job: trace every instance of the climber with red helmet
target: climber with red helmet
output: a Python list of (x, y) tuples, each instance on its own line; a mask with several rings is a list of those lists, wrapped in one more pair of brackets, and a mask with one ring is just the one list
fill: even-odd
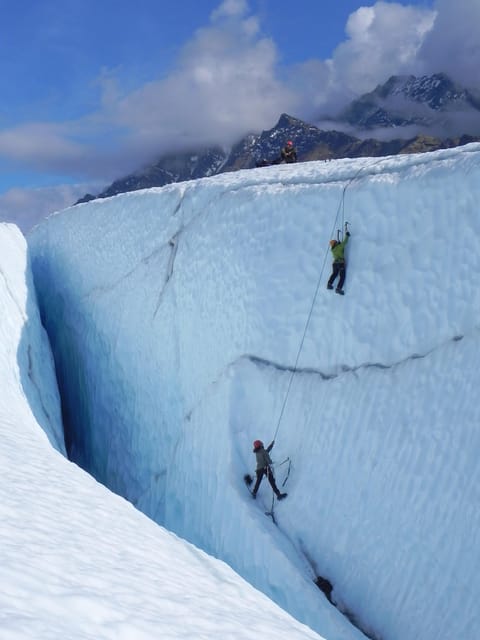
[(281, 161), (287, 163), (295, 163), (297, 160), (297, 154), (292, 141), (290, 139), (281, 151)]
[(341, 242), (334, 240), (330, 240), (330, 246), (333, 257), (332, 273), (327, 284), (327, 289), (332, 290), (335, 279), (339, 276), (338, 284), (335, 290), (339, 295), (344, 295), (343, 287), (346, 275), (346, 264), (344, 255), (345, 247), (348, 242), (351, 233), (347, 229), (347, 225), (345, 225), (345, 239)]
[(265, 449), (262, 441), (256, 439), (253, 444), (253, 451), (256, 457), (256, 482), (251, 496), (255, 499), (264, 475), (266, 476), (278, 500), (281, 500), (288, 495), (285, 493), (281, 493), (276, 485), (275, 480), (271, 466), (272, 462), (269, 453), (272, 449), (274, 445), (274, 441)]

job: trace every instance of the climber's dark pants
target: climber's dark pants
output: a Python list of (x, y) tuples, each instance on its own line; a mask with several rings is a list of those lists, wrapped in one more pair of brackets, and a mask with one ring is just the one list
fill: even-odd
[(328, 281), (328, 286), (332, 286), (335, 280), (339, 275), (339, 281), (337, 287), (338, 289), (342, 289), (345, 281), (346, 271), (346, 266), (345, 262), (334, 262), (332, 266), (332, 273)]
[(266, 475), (271, 486), (275, 494), (277, 495), (280, 493), (278, 488), (276, 485), (275, 480), (272, 469), (268, 466), (261, 469), (256, 469), (256, 473), (257, 479), (253, 490), (252, 492), (255, 496), (257, 492), (262, 480), (264, 475)]

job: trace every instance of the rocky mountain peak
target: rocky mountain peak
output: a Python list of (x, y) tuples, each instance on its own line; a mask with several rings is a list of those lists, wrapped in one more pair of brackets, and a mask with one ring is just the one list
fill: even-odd
[(342, 112), (337, 120), (360, 128), (369, 129), (380, 127), (394, 127), (412, 125), (433, 126), (441, 120), (442, 124), (448, 124), (448, 117), (452, 120), (456, 112), (468, 113), (480, 117), (480, 100), (467, 89), (456, 84), (445, 73), (438, 73), (430, 76), (392, 76), (383, 84), (378, 86), (371, 92), (365, 94), (353, 102)]
[[(230, 149), (215, 146), (168, 153), (149, 165), (129, 175), (114, 182), (98, 196), (87, 195), (78, 202), (125, 192), (214, 175), (224, 172), (251, 168), (280, 162), (280, 151), (288, 140), (292, 140), (297, 151), (299, 161), (322, 160), (345, 157), (376, 156), (418, 152), (456, 146), (480, 139), (480, 102), (467, 89), (457, 86), (446, 74), (441, 73), (430, 76), (392, 76), (385, 83), (351, 103), (337, 120), (339, 130), (346, 123), (359, 129), (386, 128), (397, 128), (396, 135), (385, 141), (370, 138), (361, 139), (338, 130), (324, 130), (283, 112), (274, 128), (258, 133), (249, 133)], [(433, 122), (440, 123), (446, 133), (445, 121), (457, 112), (468, 112), (478, 124), (478, 135), (464, 135), (464, 131), (439, 137), (427, 130)], [(397, 130), (407, 125), (417, 125), (418, 135), (412, 134), (409, 138)]]
[(411, 101), (424, 104), (434, 110), (441, 110), (450, 107), (453, 103), (463, 102), (474, 105), (475, 100), (468, 90), (456, 84), (444, 73), (439, 73), (429, 76), (416, 77), (412, 75), (408, 76), (392, 76), (385, 84), (380, 86), (375, 90), (381, 98), (385, 99), (391, 96), (396, 96), (400, 95)]

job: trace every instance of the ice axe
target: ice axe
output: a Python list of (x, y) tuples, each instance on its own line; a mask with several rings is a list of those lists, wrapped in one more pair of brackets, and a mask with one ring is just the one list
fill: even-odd
[[(341, 234), (342, 233), (340, 229), (337, 229), (337, 242), (339, 243), (342, 241)], [(350, 225), (350, 224), (347, 220), (344, 224), (344, 230), (346, 234), (348, 230), (348, 225)]]

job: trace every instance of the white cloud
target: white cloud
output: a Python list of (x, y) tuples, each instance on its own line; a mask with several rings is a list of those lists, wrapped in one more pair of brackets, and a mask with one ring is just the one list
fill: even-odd
[(176, 65), (167, 77), (149, 82), (139, 89), (125, 95), (115, 77), (115, 72), (103, 68), (97, 81), (102, 91), (98, 110), (77, 121), (55, 125), (45, 123), (23, 125), (0, 133), (0, 156), (35, 167), (42, 166), (58, 173), (72, 172), (78, 176), (96, 176), (113, 179), (133, 170), (165, 151), (205, 144), (232, 144), (247, 132), (271, 127), (283, 111), (295, 112), (299, 99), (295, 92), (277, 78), (277, 50), (274, 42), (260, 34), (258, 17), (249, 14), (246, 0), (226, 0), (213, 12), (209, 25), (198, 30), (182, 49)]
[(30, 157), (35, 157), (38, 164), (48, 165), (50, 161), (60, 156), (66, 159), (78, 158), (82, 153), (82, 145), (71, 141), (68, 136), (69, 130), (69, 125), (42, 123), (27, 123), (8, 130), (0, 131), (0, 154), (7, 156), (15, 162)]
[(480, 0), (437, 0), (436, 6), (437, 12), (436, 18), (432, 29), (426, 36), (419, 52), (419, 62), (424, 73), (428, 74), (440, 71), (444, 71), (460, 83), (473, 88), (480, 89)]
[(416, 57), (425, 36), (432, 27), (435, 17), (434, 11), (405, 6), (395, 3), (377, 2), (374, 6), (357, 10), (349, 18), (346, 29), (349, 39), (338, 46), (333, 55), (333, 72), (336, 83), (343, 84), (356, 93), (361, 93), (371, 90), (376, 83), (385, 81), (391, 75), (411, 72), (416, 65)]
[(325, 67), (328, 71), (328, 81), (322, 85), (316, 85), (317, 91), (312, 101), (315, 104), (323, 103), (325, 110), (335, 111), (339, 106), (363, 93), (370, 91), (378, 84), (385, 82), (391, 75), (414, 72), (417, 65), (416, 58), (425, 37), (434, 24), (435, 11), (406, 6), (396, 3), (378, 2), (372, 6), (360, 8), (351, 14), (346, 25), (347, 40), (341, 43), (335, 50), (330, 60), (326, 61)]
[(332, 115), (349, 101), (385, 81), (393, 74), (419, 74), (445, 71), (465, 85), (480, 86), (480, 0), (437, 0), (433, 9), (404, 5), (397, 2), (381, 2), (361, 7), (351, 14), (346, 25), (346, 38), (327, 60), (315, 59), (287, 68), (280, 65), (277, 47), (273, 40), (262, 35), (259, 18), (251, 13), (247, 0), (224, 0), (212, 14), (208, 25), (196, 31), (183, 48), (175, 66), (167, 76), (153, 80), (134, 92), (126, 93), (117, 80), (115, 70), (102, 70), (98, 80), (102, 93), (97, 110), (76, 121), (58, 124), (30, 123), (0, 133), (0, 158), (37, 169), (41, 167), (56, 173), (111, 180), (140, 167), (165, 151), (212, 143), (228, 145), (246, 133), (271, 128), (283, 111), (312, 121), (321, 114)]
[(144, 156), (138, 157), (123, 145), (118, 124), (106, 121), (103, 113), (86, 117), (81, 120), (62, 123), (26, 123), (0, 132), (0, 159), (8, 162), (10, 170), (15, 167), (28, 167), (36, 172), (79, 176), (104, 182), (115, 179), (120, 174), (136, 169)]
[(156, 149), (207, 143), (232, 143), (247, 131), (271, 127), (282, 111), (293, 110), (297, 104), (296, 94), (277, 79), (277, 50), (272, 40), (259, 36), (258, 20), (252, 16), (243, 17), (245, 2), (225, 2), (209, 26), (198, 30), (192, 40), (184, 47), (177, 66), (167, 79), (151, 83), (117, 103), (108, 116), (119, 125), (132, 128), (136, 142)]
[(219, 7), (212, 12), (211, 17), (212, 21), (220, 20), (226, 17), (240, 17), (246, 14), (248, 10), (248, 5), (246, 0), (224, 0)]
[(0, 195), (0, 221), (15, 223), (25, 234), (43, 219), (54, 212), (62, 210), (72, 205), (81, 197), (90, 192), (96, 193), (105, 185), (95, 184), (60, 185), (56, 186), (31, 189), (13, 188)]
[[(316, 66), (310, 62), (300, 66), (300, 74), (303, 78), (305, 104), (311, 103), (316, 110), (320, 104), (326, 113), (334, 111), (355, 97), (372, 90), (393, 75), (407, 74), (420, 75), (445, 72), (455, 81), (475, 89), (480, 90), (480, 1), (476, 0), (437, 0), (432, 10), (393, 2), (378, 2), (371, 6), (361, 7), (350, 15), (346, 27), (347, 39), (336, 48), (330, 60), (318, 62)], [(318, 77), (322, 78), (323, 82), (318, 82)], [(309, 83), (312, 89), (308, 90)]]

